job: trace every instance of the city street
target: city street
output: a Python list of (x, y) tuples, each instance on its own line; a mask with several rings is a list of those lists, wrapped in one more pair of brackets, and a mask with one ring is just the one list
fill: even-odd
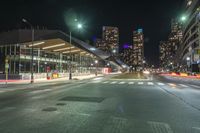
[(200, 97), (200, 85), (192, 85), (186, 82), (181, 82), (174, 80), (168, 80), (157, 75), (151, 75), (151, 79), (139, 79), (135, 80), (123, 79), (113, 79), (112, 76), (106, 76), (83, 80), (50, 83), (43, 85), (30, 85), (29, 87), (22, 89), (17, 85), (18, 89), (10, 91), (0, 91), (0, 133), (200, 133), (200, 107), (199, 103)]

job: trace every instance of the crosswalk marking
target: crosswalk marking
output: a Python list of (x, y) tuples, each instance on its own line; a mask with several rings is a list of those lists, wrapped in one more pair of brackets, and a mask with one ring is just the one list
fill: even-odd
[(121, 82), (118, 84), (125, 84), (125, 82)]
[(200, 86), (194, 85), (189, 85), (196, 88), (200, 88)]
[(102, 83), (105, 84), (109, 83), (110, 82), (106, 81), (104, 82)]
[(152, 82), (148, 82), (148, 85), (154, 85), (154, 83)]
[(29, 93), (33, 94), (36, 94), (46, 92), (52, 91), (54, 89), (45, 89), (43, 90), (35, 90)]
[(6, 91), (0, 91), (0, 93), (4, 93)]
[(127, 84), (131, 84), (129, 85), (134, 84), (134, 82), (130, 82)]
[(182, 87), (187, 87), (189, 86), (182, 84), (178, 84)]
[(192, 127), (192, 129), (193, 129), (199, 133), (200, 131), (200, 127)]
[(109, 83), (111, 84), (116, 84), (118, 82), (115, 81), (113, 82)]
[(154, 133), (173, 133), (172, 129), (170, 127), (167, 123), (159, 122), (148, 121), (148, 123), (150, 126), (153, 132)]
[(172, 87), (176, 87), (176, 84), (171, 83), (167, 83)]
[(138, 85), (143, 85), (145, 83), (143, 82), (138, 82)]
[(162, 86), (166, 85), (164, 83), (160, 83), (159, 81), (158, 85)]

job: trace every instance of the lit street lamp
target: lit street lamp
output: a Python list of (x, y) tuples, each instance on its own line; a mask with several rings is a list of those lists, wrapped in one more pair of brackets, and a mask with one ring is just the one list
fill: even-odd
[(187, 57), (186, 60), (189, 61), (190, 61), (190, 57)]
[(181, 16), (180, 20), (182, 21), (180, 22), (185, 22), (187, 20), (187, 16), (183, 15), (184, 16)]
[(187, 64), (187, 71), (189, 71), (190, 63), (191, 58), (189, 57), (186, 58)]
[[(69, 67), (70, 65), (69, 70), (69, 80), (73, 79), (72, 78), (72, 68), (71, 61), (72, 57), (71, 48), (70, 46), (70, 58)], [(83, 25), (82, 27), (82, 24), (78, 23), (77, 25), (77, 29), (82, 29)], [(72, 32), (70, 31), (70, 45), (72, 45), (72, 39), (71, 41), (72, 35), (71, 36)], [(73, 21), (77, 22), (79, 20), (76, 19)]]
[(28, 21), (26, 19), (22, 19), (23, 22), (27, 24), (31, 27), (32, 35), (32, 42), (31, 55), (31, 83), (34, 83), (33, 68), (33, 57), (34, 59), (33, 55), (34, 57), (33, 53), (33, 49), (34, 35), (34, 28), (32, 24)]
[(97, 69), (99, 68), (97, 68), (98, 66), (98, 60), (95, 60), (96, 68), (95, 76), (96, 75), (97, 77), (98, 71)]

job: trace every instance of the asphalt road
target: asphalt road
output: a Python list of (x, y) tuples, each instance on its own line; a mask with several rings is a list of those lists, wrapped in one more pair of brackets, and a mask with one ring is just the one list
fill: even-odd
[(198, 85), (186, 84), (175, 81), (169, 81), (154, 75), (151, 80), (113, 80), (108, 77), (98, 78), (90, 80), (86, 80), (63, 83), (62, 82), (41, 86), (34, 86), (24, 89), (18, 89), (0, 93), (0, 133), (200, 133), (200, 88)]

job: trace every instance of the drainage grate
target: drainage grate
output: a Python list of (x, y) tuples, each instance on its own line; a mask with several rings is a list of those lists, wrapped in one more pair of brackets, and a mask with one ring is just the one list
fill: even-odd
[(58, 109), (54, 107), (49, 107), (44, 109), (41, 111), (53, 112), (51, 111), (56, 111)]
[(63, 103), (58, 103), (55, 105), (59, 106), (63, 106), (67, 104)]
[(100, 103), (106, 98), (98, 97), (78, 97), (68, 96), (70, 97), (65, 97), (59, 100), (64, 101), (71, 101), (84, 102), (93, 102)]

